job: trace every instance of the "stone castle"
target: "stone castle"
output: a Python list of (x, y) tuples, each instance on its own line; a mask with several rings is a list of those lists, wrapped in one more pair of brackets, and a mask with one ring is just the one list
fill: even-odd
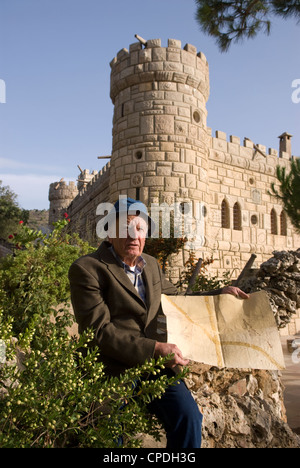
[[(71, 226), (90, 240), (96, 233), (97, 216), (96, 209), (101, 202), (114, 202), (122, 194), (141, 200), (148, 206), (155, 203), (191, 202), (203, 206), (204, 238), (195, 255), (205, 258), (213, 256), (214, 262), (212, 266), (219, 275), (229, 269), (236, 278), (252, 253), (256, 253), (256, 266), (269, 258), (274, 250), (296, 250), (300, 245), (300, 237), (296, 234), (280, 204), (269, 192), (272, 183), (277, 184), (276, 173), (277, 164), (289, 170), (291, 158), (291, 134), (283, 133), (279, 138), (279, 151), (254, 143), (246, 138), (241, 142), (237, 136), (228, 136), (219, 130), (213, 135), (207, 124), (207, 112), (206, 105), (209, 95), (209, 68), (205, 55), (188, 43), (182, 48), (180, 40), (168, 39), (168, 47), (162, 47), (160, 39), (145, 41), (137, 36), (139, 41), (130, 45), (129, 50), (123, 48), (111, 62), (111, 78), (110, 95), (114, 105), (112, 155), (99, 157), (110, 161), (99, 171), (80, 170), (77, 183), (60, 181), (51, 184), (49, 192), (50, 208), (49, 222), (57, 221), (66, 210), (71, 219)], [(188, 255), (185, 250), (173, 259), (170, 277), (177, 278)]]

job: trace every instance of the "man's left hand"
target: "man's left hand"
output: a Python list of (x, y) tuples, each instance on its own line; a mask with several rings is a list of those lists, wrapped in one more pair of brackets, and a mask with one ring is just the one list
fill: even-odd
[(221, 294), (229, 294), (233, 295), (238, 298), (244, 299), (248, 299), (250, 296), (237, 287), (231, 286), (227, 286), (222, 289)]

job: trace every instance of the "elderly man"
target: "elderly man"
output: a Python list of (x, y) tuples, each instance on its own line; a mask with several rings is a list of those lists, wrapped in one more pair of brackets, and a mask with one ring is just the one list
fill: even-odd
[[(152, 220), (148, 217), (146, 207), (142, 203), (126, 197), (121, 199), (116, 203), (108, 220), (109, 227), (108, 240), (103, 242), (96, 252), (80, 258), (71, 265), (69, 273), (72, 302), (80, 333), (88, 328), (94, 328), (94, 344), (99, 347), (101, 359), (108, 375), (119, 375), (127, 369), (143, 363), (149, 358), (172, 355), (172, 359), (167, 364), (166, 374), (171, 376), (177, 365), (187, 365), (188, 363), (175, 343), (168, 343), (165, 336), (157, 334), (157, 315), (162, 314), (161, 305), (161, 294), (173, 295), (178, 293), (175, 287), (166, 280), (156, 259), (143, 253), (146, 238)], [(199, 448), (201, 444), (201, 434), (202, 416), (193, 398), (184, 383), (181, 380), (179, 385), (169, 386), (161, 399), (157, 399), (150, 403), (149, 410), (158, 416), (166, 429), (168, 449)], [(210, 294), (228, 293), (241, 296), (243, 298), (249, 297), (238, 288), (228, 287), (221, 290), (210, 292)], [(134, 205), (140, 210), (132, 214), (131, 209)]]

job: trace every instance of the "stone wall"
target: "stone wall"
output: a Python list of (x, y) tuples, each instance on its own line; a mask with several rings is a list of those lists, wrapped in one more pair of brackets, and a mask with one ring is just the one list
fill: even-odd
[(300, 438), (287, 426), (282, 387), (279, 372), (258, 370), (252, 371), (245, 369), (219, 369), (194, 363), (191, 367), (191, 374), (187, 382), (203, 414), (203, 448), (300, 448)]
[[(144, 46), (139, 42), (131, 44), (128, 49), (121, 49), (111, 62), (111, 78), (110, 95), (114, 105), (112, 151), (110, 163), (99, 172), (80, 171), (77, 188), (57, 183), (51, 185), (49, 194), (50, 204), (50, 216), (54, 209), (56, 217), (63, 210), (67, 210), (71, 218), (71, 227), (89, 239), (92, 235), (95, 239), (97, 219), (96, 210), (99, 203), (115, 201), (120, 194), (139, 199), (150, 207), (152, 203), (192, 202), (194, 216), (200, 202), (203, 207), (203, 236), (193, 247), (199, 257), (213, 257), (212, 272), (220, 276), (228, 269), (236, 278), (252, 253), (257, 255), (256, 266), (269, 258), (274, 250), (296, 249), (300, 244), (300, 238), (295, 232), (277, 200), (269, 194), (272, 182), (277, 184), (276, 165), (289, 169), (291, 158), (291, 134), (281, 134), (279, 151), (260, 144), (255, 144), (246, 137), (242, 143), (239, 137), (231, 135), (228, 140), (225, 132), (217, 131), (214, 137), (208, 125), (206, 103), (209, 96), (209, 69), (206, 57), (191, 44), (187, 44), (182, 48), (181, 41), (169, 39), (166, 47), (162, 46), (160, 39), (150, 39)], [(178, 279), (188, 255), (184, 251), (172, 259), (170, 273), (174, 282)]]
[[(283, 396), (283, 386), (281, 382), (280, 373), (276, 371), (272, 371), (241, 369), (221, 369), (201, 364), (191, 363), (190, 368), (191, 372), (186, 380), (187, 385), (196, 401), (203, 416), (202, 448), (300, 448), (300, 437), (290, 429), (286, 421), (286, 414)], [(162, 448), (166, 446), (165, 432), (161, 431), (161, 440), (157, 442), (145, 434), (139, 436), (143, 441), (143, 446), (149, 448)]]
[(74, 198), (78, 195), (78, 189), (73, 180), (68, 185), (65, 181), (61, 180), (61, 181), (51, 183), (49, 189), (49, 199), (50, 203), (49, 214), (49, 225), (52, 226), (52, 223), (55, 222), (63, 217), (63, 213), (67, 211)]
[[(270, 193), (272, 183), (278, 184), (276, 177), (276, 165), (289, 169), (290, 163), (290, 155), (283, 153), (278, 154), (276, 150), (271, 148), (267, 151), (263, 145), (256, 145), (245, 138), (244, 144), (240, 146), (240, 138), (231, 135), (228, 142), (225, 132), (216, 132), (216, 137), (211, 137), (210, 141), (209, 172), (209, 186), (210, 200), (208, 208), (209, 212), (209, 219), (207, 223), (207, 247), (214, 252), (215, 268), (219, 268), (219, 273), (227, 269), (238, 271), (243, 267), (253, 252), (257, 255), (256, 266), (269, 258), (274, 250), (282, 250), (297, 247), (300, 240), (283, 211), (282, 207)], [(222, 219), (222, 204), (225, 200), (228, 211), (228, 224), (225, 228), (226, 220)], [(234, 218), (239, 216), (240, 220)]]
[[(73, 231), (77, 232), (84, 238), (94, 244), (100, 241), (96, 235), (96, 225), (99, 218), (96, 214), (97, 206), (101, 203), (109, 201), (110, 169), (110, 161), (99, 172), (95, 171), (91, 173), (87, 170), (82, 171), (79, 176), (77, 187), (75, 187), (74, 182), (70, 182), (68, 186), (65, 182), (55, 182), (50, 185), (49, 194), (50, 205), (49, 214), (49, 224), (51, 225), (52, 222), (62, 218), (64, 212), (67, 212), (71, 220), (71, 227)], [(75, 192), (75, 195), (72, 199), (71, 197)]]
[(199, 187), (196, 193), (194, 189), (201, 183), (199, 176), (200, 169), (207, 175), (208, 166), (206, 148), (206, 103), (209, 92), (208, 64), (204, 55), (197, 52), (195, 47), (187, 43), (182, 50), (180, 41), (169, 38), (167, 47), (162, 47), (160, 39), (148, 40), (144, 49), (139, 42), (130, 45), (129, 50), (123, 48), (111, 62), (111, 97), (114, 104), (113, 133), (113, 143), (111, 163), (111, 198), (117, 198), (120, 193), (141, 199), (146, 204), (166, 202), (170, 204), (188, 199), (201, 201), (208, 187)]

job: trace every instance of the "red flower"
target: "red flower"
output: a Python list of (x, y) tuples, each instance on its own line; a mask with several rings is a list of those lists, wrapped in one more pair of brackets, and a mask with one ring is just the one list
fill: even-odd
[(8, 236), (9, 239), (13, 239), (14, 236), (11, 234)]
[(21, 220), (20, 219), (19, 224), (23, 224), (23, 221)]
[(66, 218), (68, 218), (68, 215), (65, 211), (64, 216)]

